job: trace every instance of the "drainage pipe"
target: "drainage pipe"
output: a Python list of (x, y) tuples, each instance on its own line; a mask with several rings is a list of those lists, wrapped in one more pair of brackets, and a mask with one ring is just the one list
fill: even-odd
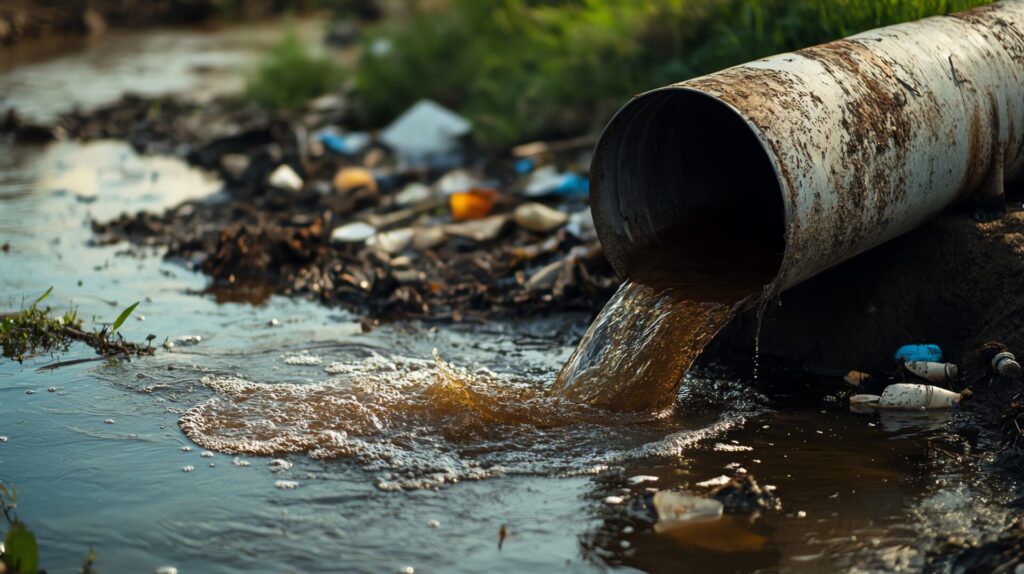
[(620, 276), (641, 279), (661, 273), (719, 275), (741, 269), (755, 274), (770, 294), (779, 292), (924, 223), (950, 205), (974, 193), (1002, 196), (1002, 183), (1024, 172), (1024, 0), (1006, 0), (965, 12), (877, 29), (822, 45), (759, 60), (636, 96), (614, 116), (597, 145), (591, 169), (592, 203), (598, 233), (609, 260)]

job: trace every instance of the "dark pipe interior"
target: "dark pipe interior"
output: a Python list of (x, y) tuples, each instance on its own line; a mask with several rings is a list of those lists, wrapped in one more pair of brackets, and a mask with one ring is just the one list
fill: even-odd
[(637, 98), (619, 112), (604, 133), (593, 160), (593, 203), (597, 228), (608, 257), (619, 273), (636, 280), (685, 282), (687, 277), (697, 276), (708, 283), (744, 274), (759, 286), (769, 283), (778, 271), (784, 249), (784, 212), (780, 185), (769, 158), (754, 132), (734, 110), (708, 95), (681, 89), (664, 89)]

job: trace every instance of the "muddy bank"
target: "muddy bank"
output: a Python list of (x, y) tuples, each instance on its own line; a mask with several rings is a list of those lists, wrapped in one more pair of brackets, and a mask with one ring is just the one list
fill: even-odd
[[(177, 0), (156, 2), (141, 0), (64, 0), (60, 2), (44, 2), (37, 0), (13, 0), (0, 4), (0, 45), (10, 45), (26, 40), (42, 38), (57, 35), (94, 35), (103, 33), (108, 27), (127, 28), (131, 27), (180, 24), (201, 22), (221, 14), (220, 3), (213, 0)], [(267, 15), (275, 9), (275, 3), (268, 0), (246, 0), (238, 3), (241, 14)]]
[[(31, 126), (11, 114), (6, 122), (8, 137), (31, 142), (61, 137), (85, 141), (108, 138), (124, 139), (140, 152), (179, 155), (192, 164), (221, 174), (226, 190), (212, 201), (190, 202), (164, 212), (127, 214), (113, 221), (94, 223), (97, 244), (126, 240), (145, 245), (167, 247), (166, 257), (200, 268), (214, 279), (209, 290), (226, 299), (260, 301), (273, 293), (304, 296), (365, 315), (368, 322), (401, 318), (462, 321), (570, 310), (597, 310), (619, 284), (601, 253), (582, 194), (551, 194), (528, 198), (525, 189), (535, 176), (515, 171), (512, 159), (489, 160), (467, 151), (459, 170), (426, 165), (410, 169), (396, 164), (382, 147), (371, 145), (358, 154), (338, 154), (316, 148), (313, 131), (348, 117), (344, 100), (321, 102), (294, 116), (270, 113), (229, 98), (201, 106), (171, 97), (154, 99), (129, 97), (97, 111), (69, 113), (51, 126)], [(378, 234), (396, 232), (377, 241), (339, 239), (342, 227), (359, 222), (369, 223)], [(461, 217), (452, 211), (456, 196), (479, 203), (481, 196), (494, 203), (483, 212)], [(300, 179), (290, 190), (271, 183), (273, 172), (287, 165)], [(557, 169), (577, 162), (578, 149), (568, 157), (530, 160)], [(535, 210), (533, 218), (520, 209), (527, 203)]]

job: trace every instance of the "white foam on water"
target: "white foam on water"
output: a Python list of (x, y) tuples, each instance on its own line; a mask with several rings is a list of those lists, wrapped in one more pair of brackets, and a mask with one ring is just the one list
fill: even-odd
[(718, 420), (699, 428), (675, 431), (651, 442), (645, 424), (663, 420), (663, 415), (613, 413), (547, 395), (547, 381), (523, 379), (478, 368), (471, 370), (453, 367), (436, 356), (434, 360), (374, 355), (357, 361), (332, 363), (323, 369), (330, 375), (325, 381), (306, 384), (258, 382), (235, 376), (206, 376), (199, 381), (214, 394), (209, 399), (187, 410), (180, 418), (180, 427), (192, 441), (206, 449), (237, 455), (278, 456), (289, 453), (305, 453), (313, 459), (351, 458), (376, 475), (374, 482), (382, 491), (428, 488), (508, 474), (536, 474), (563, 476), (599, 473), (630, 460), (651, 457), (678, 457), (702, 443), (743, 424), (744, 416), (727, 410)]

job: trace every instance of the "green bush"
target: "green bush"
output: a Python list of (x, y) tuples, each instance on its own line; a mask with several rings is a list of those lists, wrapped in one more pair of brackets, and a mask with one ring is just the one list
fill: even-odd
[[(635, 93), (753, 59), (834, 39), (874, 27), (972, 7), (987, 0), (648, 0), (448, 0), (439, 8), (415, 12), (410, 18), (381, 29), (367, 40), (356, 74), (357, 104), (364, 120), (371, 125), (382, 125), (420, 98), (431, 98), (462, 112), (474, 122), (475, 137), (483, 146), (498, 148), (530, 139), (572, 134), (603, 124), (617, 107)], [(389, 43), (389, 49), (380, 49), (382, 39)]]
[(340, 68), (327, 57), (316, 57), (310, 54), (294, 30), (290, 30), (272, 49), (247, 81), (246, 90), (247, 98), (261, 106), (276, 109), (293, 109), (305, 104), (308, 100), (338, 88), (343, 76)]

